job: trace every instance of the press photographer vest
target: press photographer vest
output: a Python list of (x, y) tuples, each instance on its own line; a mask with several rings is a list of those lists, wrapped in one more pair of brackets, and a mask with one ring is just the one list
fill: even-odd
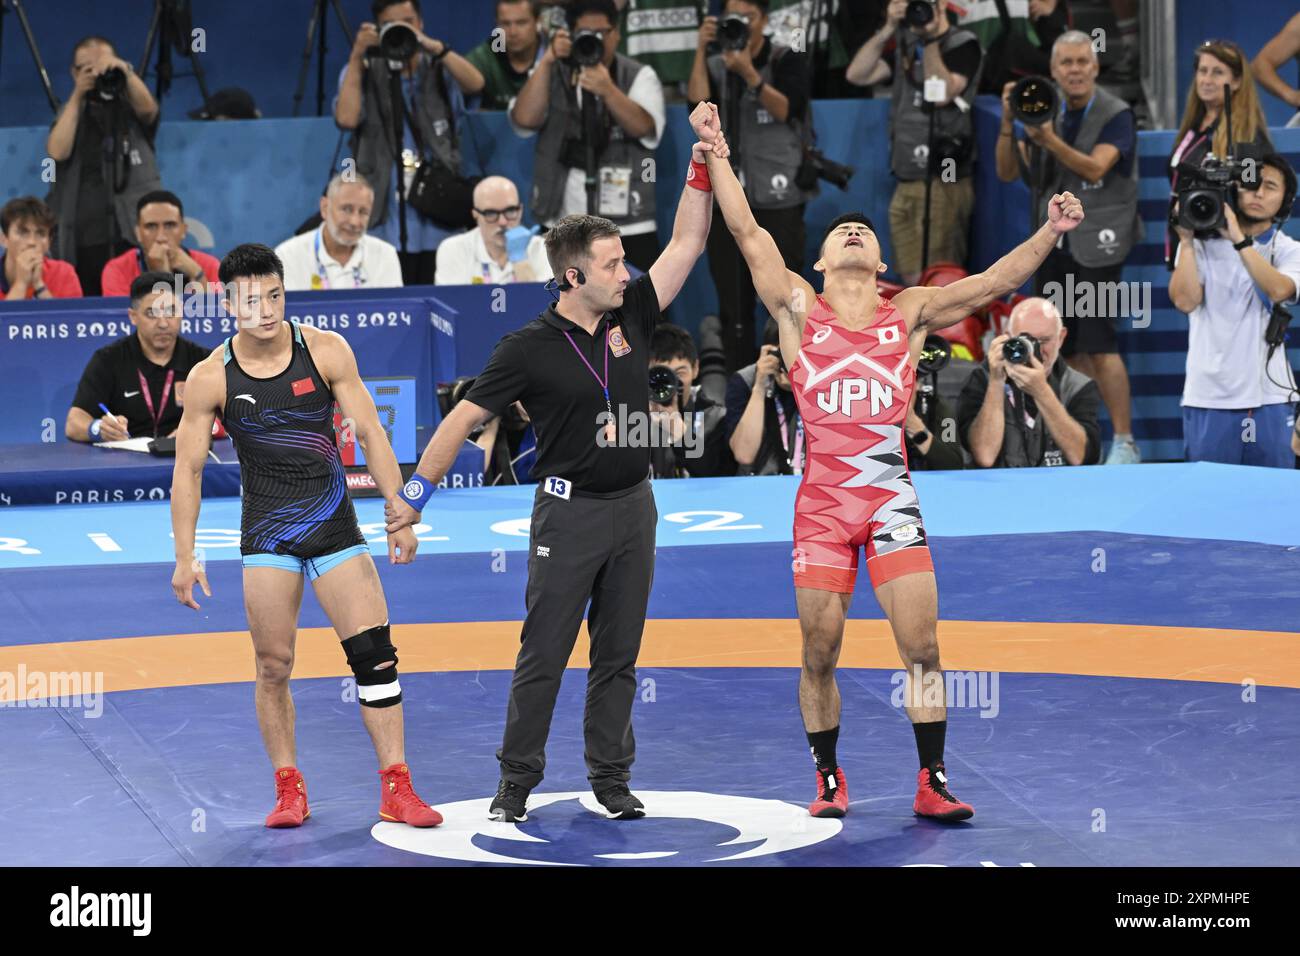
[[(1054, 194), (1069, 190), (1083, 203), (1085, 220), (1067, 235), (1066, 248), (1070, 256), (1081, 265), (1096, 268), (1121, 264), (1142, 235), (1142, 225), (1137, 206), (1139, 169), (1135, 156), (1129, 176), (1118, 174), (1118, 164), (1097, 184), (1088, 183), (1042, 150), (1044, 166), (1043, 189), (1039, 195), (1036, 226), (1046, 221), (1048, 204)], [(1117, 115), (1129, 109), (1128, 104), (1098, 86), (1094, 98), (1084, 117), (1072, 147), (1086, 155), (1091, 153), (1104, 126)], [(1054, 121), (1055, 132), (1061, 133), (1062, 113)], [(1031, 160), (1037, 147), (1031, 146)]]
[[(775, 442), (771, 442), (767, 422), (769, 417), (776, 417), (771, 408), (773, 403), (780, 400), (778, 396), (780, 388), (773, 383), (773, 398), (765, 400), (764, 409), (764, 420), (762, 438), (753, 463), (747, 466), (739, 466), (737, 473), (743, 475), (760, 475), (792, 474), (792, 469), (783, 454), (783, 447), (779, 439)], [(752, 391), (757, 375), (757, 365), (755, 363), (739, 369), (736, 373), (745, 384), (747, 392)], [(786, 422), (786, 441), (792, 447), (795, 443), (795, 434), (798, 426), (797, 405), (796, 413), (791, 415)]]
[[(1025, 425), (1023, 405), (1012, 406), (1010, 398), (1004, 397), (1005, 426), (1002, 451), (997, 463), (999, 467), (1035, 467), (1041, 465), (1066, 465), (1063, 454), (1048, 430), (1040, 408), (1031, 428)], [(1063, 406), (1067, 407), (1080, 390), (1087, 386), (1091, 379), (1072, 368), (1059, 355), (1049, 382)]]
[[(907, 30), (900, 30), (896, 41), (890, 127), (891, 144), (891, 168), (896, 178), (902, 181), (925, 180), (927, 170), (930, 115), (924, 110), (924, 65), (922, 56), (915, 59), (910, 79), (904, 70), (904, 49), (916, 47), (916, 36)], [(971, 173), (974, 155), (973, 110), (964, 111), (953, 102), (934, 111), (934, 136), (937, 152), (943, 154), (942, 143), (959, 141), (965, 145), (955, 154), (957, 178), (967, 178)], [(964, 43), (977, 41), (973, 33), (951, 27), (938, 42), (941, 55)], [(970, 78), (961, 96), (965, 101), (972, 102), (984, 65), (982, 57), (980, 66)]]
[[(393, 151), (395, 117), (390, 92), (390, 70), (386, 59), (370, 59), (363, 82), (363, 102), (361, 122), (351, 137), (351, 148), (358, 170), (374, 187), (374, 205), (370, 223), (371, 227), (385, 220), (396, 160)], [(429, 63), (426, 55), (421, 54), (421, 62), (416, 74), (417, 92), (413, 103), (407, 102), (407, 112), (418, 129), (426, 154), (431, 154), (455, 172), (461, 172), (460, 151), (454, 142), (453, 116), (442, 65)]]
[[(160, 190), (162, 186), (151, 137), (127, 102), (120, 100), (120, 109), (125, 112), (124, 135), (118, 139), (114, 163), (104, 169), (104, 183), (120, 181), (120, 173), (125, 173), (125, 187), (114, 196), (113, 207), (119, 241), (134, 242), (138, 200), (150, 191)], [(54, 182), (46, 199), (60, 225), (55, 229), (50, 256), (76, 264), (77, 232), (76, 226), (82, 162), (95, 162), (99, 157), (99, 144), (87, 142), (83, 134), (83, 124), (80, 116), (73, 148), (68, 160), (56, 163)], [(110, 120), (111, 111), (105, 108), (103, 115), (106, 123)], [(104, 217), (108, 215), (108, 202), (105, 196)]]
[[(551, 72), (548, 115), (540, 131), (536, 150), (531, 208), (537, 222), (549, 223), (561, 214), (569, 168), (584, 169), (578, 148), (584, 138), (582, 114), (572, 83), (573, 71), (565, 64), (557, 62)], [(607, 172), (612, 178), (599, 190), (613, 205), (598, 203), (596, 213), (621, 226), (653, 220), (655, 215), (654, 153), (643, 145), (639, 138), (630, 138), (596, 97), (598, 126), (608, 130), (608, 139), (596, 150), (597, 179), (605, 181)], [(644, 65), (617, 53), (610, 72), (615, 84), (626, 96)], [(620, 194), (624, 169), (626, 173), (626, 200)]]
[[(817, 195), (816, 191), (803, 191), (795, 181), (803, 159), (805, 127), (811, 120), (811, 106), (804, 117), (791, 117), (785, 122), (778, 122), (761, 104), (758, 97), (741, 83), (742, 91), (736, 108), (739, 124), (739, 136), (732, 138), (733, 160), (751, 206), (755, 208), (788, 208), (800, 205)], [(729, 95), (729, 73), (719, 53), (708, 58), (707, 65), (713, 84), (721, 100), (719, 107), (724, 129), (729, 121), (726, 102)], [(772, 85), (776, 61), (791, 52), (789, 48), (773, 44), (767, 61), (758, 72), (764, 84)]]

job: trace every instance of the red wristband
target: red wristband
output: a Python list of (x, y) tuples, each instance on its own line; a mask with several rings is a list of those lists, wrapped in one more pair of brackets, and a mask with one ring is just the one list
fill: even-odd
[(687, 185), (700, 190), (708, 192), (712, 190), (707, 164), (692, 160), (688, 172)]

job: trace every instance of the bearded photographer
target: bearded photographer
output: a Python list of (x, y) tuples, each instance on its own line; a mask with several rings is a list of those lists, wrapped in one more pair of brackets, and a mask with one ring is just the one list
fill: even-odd
[[(352, 131), (351, 148), (358, 171), (375, 188), (370, 233), (398, 249), (404, 285), (434, 284), (437, 249), (442, 240), (470, 225), (471, 185), (461, 177), (459, 134), (465, 112), (464, 97), (480, 93), (486, 82), (477, 68), (442, 42), (425, 35), (418, 0), (372, 0), (373, 23), (361, 23), (342, 74), (334, 114), (339, 128)], [(395, 108), (403, 113), (401, 157), (395, 151)], [(401, 105), (394, 104), (394, 74), (400, 77)], [(433, 198), (416, 208), (413, 198), (426, 195)], [(403, 170), (400, 184), (395, 174), (399, 159)]]
[(619, 53), (618, 11), (612, 0), (575, 0), (566, 8), (567, 29), (553, 30), (548, 47), (508, 112), (515, 133), (525, 138), (537, 134), (531, 209), (536, 220), (548, 228), (567, 215), (598, 215), (618, 225), (627, 262), (644, 271), (655, 262), (660, 252), (656, 231), (654, 177), (645, 174), (654, 168), (654, 155), (665, 125), (664, 89), (652, 68)]
[(1180, 241), (1169, 289), (1171, 303), (1189, 317), (1188, 351), (1182, 409), (1186, 460), (1291, 468), (1295, 466), (1291, 445), (1297, 385), (1285, 351), (1286, 305), (1295, 304), (1300, 283), (1300, 243), (1280, 231), (1296, 198), (1296, 174), (1280, 155), (1269, 152), (1258, 161), (1256, 189), (1230, 188), (1222, 208), (1222, 223), (1215, 232), (1195, 231), (1181, 215), (1175, 225)]
[(985, 362), (973, 370), (959, 397), (957, 417), (958, 432), (976, 467), (1027, 467), (1096, 464), (1100, 458), (1099, 393), (1096, 383), (1068, 365), (1059, 354), (1068, 333), (1055, 306), (1045, 298), (1026, 298), (1015, 306), (1008, 321), (1008, 331), (992, 339)]
[[(723, 125), (731, 138), (732, 160), (758, 223), (774, 237), (787, 269), (802, 272), (806, 234), (804, 217), (807, 201), (816, 196), (816, 173), (801, 175), (805, 143), (810, 141), (812, 75), (808, 56), (772, 42), (767, 36), (769, 0), (726, 0), (722, 17), (707, 16), (699, 30), (696, 53), (688, 85), (688, 99), (693, 103), (704, 101), (718, 103)], [(749, 270), (721, 214), (714, 218), (707, 246), (710, 274), (717, 290), (729, 368), (736, 369), (754, 360), (756, 290)]]
[[(984, 62), (976, 35), (951, 25), (946, 0), (926, 4), (892, 0), (887, 8), (885, 25), (856, 52), (845, 76), (854, 85), (870, 86), (891, 78), (891, 169), (898, 182), (890, 204), (890, 227), (896, 266), (905, 286), (918, 285), (924, 262), (966, 262), (969, 226), (974, 204), (973, 178), (974, 138), (971, 107)], [(928, 255), (924, 252), (927, 173), (931, 176), (929, 204), (930, 227)], [(895, 46), (892, 66), (883, 53), (891, 39)], [(942, 81), (942, 89), (927, 89), (931, 77)], [(933, 117), (933, 145), (930, 134)]]
[(735, 474), (736, 466), (728, 446), (725, 406), (711, 400), (696, 382), (699, 377), (698, 352), (691, 334), (679, 326), (661, 323), (652, 335), (649, 373), (651, 422), (658, 440), (651, 446), (651, 469), (653, 478), (717, 477)]
[[(1138, 146), (1135, 115), (1127, 103), (1097, 85), (1099, 63), (1091, 36), (1070, 30), (1055, 40), (1051, 54), (1053, 88), (1039, 81), (1038, 93), (1014, 101), (1016, 84), (1009, 83), (1003, 88), (1001, 128), (996, 147), (997, 174), (1004, 183), (1023, 177), (1037, 203), (1037, 222), (1046, 219), (1048, 198), (1064, 189), (1088, 198), (1086, 224), (1054, 248), (1035, 277), (1035, 291), (1117, 288), (1125, 261), (1143, 234), (1138, 210)], [(1065, 291), (1056, 299), (1065, 306), (1065, 326), (1070, 334), (1064, 355), (1072, 367), (1097, 382), (1114, 427), (1114, 438), (1106, 464), (1134, 464), (1142, 459), (1132, 433), (1131, 387), (1118, 339), (1119, 315), (1078, 316)], [(1023, 123), (1024, 140), (1016, 141), (1014, 120), (1028, 108), (1045, 109), (1055, 113), (1041, 122)], [(1064, 99), (1061, 110), (1053, 104)], [(1050, 94), (1051, 103), (1040, 97)]]
[(74, 264), (85, 296), (101, 295), (101, 272), (108, 261), (128, 246), (135, 231), (137, 204), (145, 194), (162, 188), (153, 145), (159, 119), (159, 105), (128, 62), (119, 58), (109, 40), (92, 35), (79, 41), (74, 48), (71, 72), (75, 86), (48, 134), (47, 153), (56, 162), (53, 184), (47, 200), (60, 226), (54, 237), (53, 256)]

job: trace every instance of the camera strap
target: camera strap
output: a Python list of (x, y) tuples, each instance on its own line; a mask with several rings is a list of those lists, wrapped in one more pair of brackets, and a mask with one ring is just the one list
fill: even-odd
[(801, 417), (796, 410), (794, 418), (793, 453), (791, 449), (791, 437), (784, 411), (782, 402), (778, 396), (774, 396), (773, 400), (784, 454), (793, 474), (801, 475), (803, 471), (804, 459), (804, 426)]

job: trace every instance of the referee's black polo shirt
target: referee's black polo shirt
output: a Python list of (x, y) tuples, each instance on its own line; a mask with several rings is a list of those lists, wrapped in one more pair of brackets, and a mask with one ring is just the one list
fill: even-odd
[[(605, 315), (593, 335), (556, 313), (552, 305), (536, 319), (500, 340), (488, 364), (464, 398), (498, 415), (518, 399), (529, 413), (537, 439), (537, 458), (531, 475), (536, 482), (552, 477), (568, 479), (575, 491), (599, 494), (626, 490), (647, 478), (650, 466), (648, 441), (636, 448), (622, 447), (624, 436), (620, 426), (619, 444), (601, 447), (596, 443), (606, 409), (603, 389), (569, 342), (570, 337), (598, 375), (604, 376), (604, 349), (609, 348), (609, 392), (617, 426), (631, 413), (649, 414), (648, 362), (650, 334), (662, 317), (650, 275), (644, 274), (626, 285), (623, 305)], [(626, 347), (619, 349), (606, 345), (608, 333), (620, 330)], [(648, 437), (648, 425), (642, 425), (640, 431)]]
[[(164, 366), (156, 365), (145, 357), (136, 331), (132, 334), (98, 349), (85, 367), (72, 403), (96, 419), (104, 414), (97, 404), (101, 402), (114, 414), (127, 417), (129, 434), (134, 437), (165, 437), (178, 428), (182, 415), (182, 407), (177, 403), (175, 382), (184, 382), (192, 368), (208, 356), (213, 350), (178, 336), (169, 363)], [(174, 371), (174, 381), (162, 411), (156, 434), (140, 382), (140, 372), (144, 376), (154, 408), (157, 413), (169, 370)]]

